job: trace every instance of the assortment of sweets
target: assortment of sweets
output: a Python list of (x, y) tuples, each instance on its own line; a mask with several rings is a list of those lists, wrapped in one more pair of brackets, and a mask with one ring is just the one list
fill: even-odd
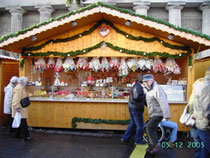
[(40, 57), (35, 64), (35, 68), (41, 72), (42, 72), (46, 69), (49, 69), (54, 68), (56, 72), (62, 72), (64, 69), (64, 73), (65, 72), (80, 70), (90, 70), (94, 72), (106, 72), (115, 71), (115, 72), (119, 71), (119, 76), (126, 76), (130, 72), (142, 71), (145, 72), (152, 72), (156, 73), (161, 72), (167, 74), (172, 73), (176, 74), (180, 74), (181, 73), (181, 69), (174, 59), (168, 58), (165, 62), (165, 63), (162, 61), (160, 57), (154, 58), (154, 60), (151, 58), (145, 57), (139, 58), (141, 59), (135, 58), (121, 58), (120, 62), (119, 59), (113, 56), (109, 61), (105, 56), (101, 60), (97, 57), (93, 57), (89, 63), (86, 58), (82, 57), (80, 57), (75, 66), (74, 59), (71, 57), (67, 57), (64, 62), (64, 64), (61, 58), (57, 58), (57, 60), (56, 65), (54, 59), (50, 57), (47, 64), (45, 64), (45, 60), (41, 57)]

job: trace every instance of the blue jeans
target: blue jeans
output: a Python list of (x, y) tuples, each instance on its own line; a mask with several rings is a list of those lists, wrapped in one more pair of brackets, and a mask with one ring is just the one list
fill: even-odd
[(138, 111), (132, 108), (129, 108), (130, 118), (130, 123), (127, 129), (122, 138), (124, 139), (122, 140), (128, 141), (135, 132), (136, 131), (134, 142), (137, 143), (141, 143), (143, 141), (144, 125), (143, 112)]
[(172, 129), (172, 131), (170, 137), (170, 142), (175, 142), (177, 138), (177, 134), (178, 126), (176, 122), (168, 121), (161, 121), (161, 123), (160, 124), (164, 127)]
[[(199, 139), (196, 127), (190, 127), (190, 131), (192, 138), (193, 136), (194, 142), (195, 143), (200, 143), (200, 139)], [(194, 158), (199, 158), (200, 154), (200, 148), (195, 147), (195, 151)]]
[(201, 130), (197, 128), (197, 133), (200, 140), (201, 141), (199, 142), (204, 144), (204, 147), (200, 148), (200, 154), (199, 158), (209, 158), (210, 156), (210, 131), (208, 130)]

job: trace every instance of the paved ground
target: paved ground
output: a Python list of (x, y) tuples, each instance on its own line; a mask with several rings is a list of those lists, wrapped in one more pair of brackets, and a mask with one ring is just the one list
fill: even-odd
[(118, 131), (119, 132), (93, 131), (78, 131), (51, 129), (34, 129), (30, 132), (33, 139), (32, 142), (25, 142), (21, 139), (17, 139), (12, 135), (10, 134), (5, 126), (0, 126), (0, 158), (130, 158), (151, 157), (160, 158), (192, 158), (194, 153), (194, 149), (186, 147), (193, 139), (186, 138), (186, 134), (179, 133), (179, 137), (178, 141), (179, 143), (175, 149), (168, 149), (162, 148), (159, 154), (155, 155), (151, 155), (145, 154), (145, 150), (146, 146), (140, 146), (135, 147), (131, 141), (127, 144), (120, 142), (120, 138), (123, 133)]

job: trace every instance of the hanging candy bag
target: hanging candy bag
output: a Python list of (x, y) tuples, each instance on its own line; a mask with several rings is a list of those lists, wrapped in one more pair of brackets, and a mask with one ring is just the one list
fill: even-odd
[(55, 63), (54, 58), (50, 57), (49, 57), (47, 65), (46, 64), (47, 69), (53, 69), (55, 67)]
[(63, 65), (62, 59), (61, 58), (57, 58), (57, 61), (54, 69), (55, 69), (56, 72), (62, 72), (63, 70), (62, 63)]

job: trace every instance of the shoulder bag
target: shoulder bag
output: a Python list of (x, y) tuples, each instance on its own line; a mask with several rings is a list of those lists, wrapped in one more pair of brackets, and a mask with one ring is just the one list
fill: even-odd
[(195, 119), (193, 119), (192, 120), (191, 115), (192, 114), (188, 113), (189, 105), (189, 103), (185, 108), (180, 118), (180, 123), (186, 126), (193, 126), (191, 127), (195, 126)]
[(22, 107), (24, 108), (30, 105), (30, 102), (29, 97), (28, 97), (21, 99), (21, 101), (20, 102)]

